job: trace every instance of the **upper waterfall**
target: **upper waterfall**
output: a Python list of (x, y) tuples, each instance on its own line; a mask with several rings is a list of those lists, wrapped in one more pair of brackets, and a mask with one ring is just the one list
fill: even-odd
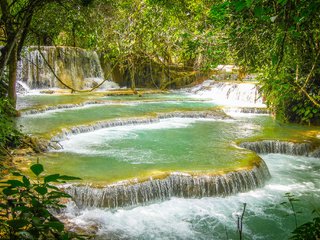
[(57, 80), (56, 75), (67, 85), (73, 88), (78, 89), (91, 88), (102, 82), (105, 78), (98, 55), (95, 51), (86, 50), (81, 48), (67, 47), (41, 46), (40, 48), (34, 46), (23, 48), (22, 57), (18, 64), (18, 81), (25, 84), (32, 89), (55, 88), (63, 88), (63, 85)]
[(194, 87), (189, 91), (197, 96), (208, 98), (219, 104), (231, 106), (244, 106), (261, 107), (265, 107), (261, 94), (259, 92), (259, 87), (254, 83), (241, 82), (237, 83), (233, 82), (218, 82), (211, 80), (207, 80), (201, 84)]

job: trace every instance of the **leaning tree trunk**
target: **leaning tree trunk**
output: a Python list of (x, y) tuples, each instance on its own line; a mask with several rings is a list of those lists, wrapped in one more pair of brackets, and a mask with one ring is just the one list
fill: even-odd
[(136, 91), (135, 76), (135, 66), (132, 66), (130, 73), (131, 87), (132, 90), (134, 94), (138, 94), (137, 89)]
[(8, 93), (8, 97), (11, 104), (15, 109), (16, 105), (16, 97), (17, 99), (16, 90), (17, 72), (17, 45), (15, 45), (13, 49), (8, 62), (9, 68), (9, 78)]

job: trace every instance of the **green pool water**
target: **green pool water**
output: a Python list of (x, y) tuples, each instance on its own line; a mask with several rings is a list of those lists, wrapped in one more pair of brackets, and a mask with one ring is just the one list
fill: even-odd
[(151, 102), (134, 102), (133, 103), (127, 102), (121, 104), (119, 103), (108, 103), (100, 105), (85, 105), (87, 106), (68, 109), (63, 109), (48, 111), (43, 113), (23, 116), (17, 119), (17, 125), (22, 126), (22, 130), (26, 133), (40, 135), (44, 136), (56, 131), (59, 131), (60, 129), (83, 124), (90, 124), (91, 122), (112, 119), (147, 116), (153, 115), (156, 113), (176, 111), (203, 110), (209, 110), (214, 108), (214, 104), (208, 102), (194, 101), (171, 101), (169, 102), (165, 101)]
[(96, 182), (109, 183), (122, 180), (137, 178), (142, 179), (150, 176), (157, 177), (169, 172), (185, 172), (193, 174), (209, 174), (241, 168), (245, 168), (257, 157), (247, 150), (236, 148), (233, 141), (238, 134), (245, 136), (248, 132), (237, 133), (238, 122), (218, 121), (205, 121), (190, 119), (167, 119), (159, 122), (146, 125), (115, 127), (78, 135), (60, 143), (65, 148), (60, 151), (46, 155), (44, 163), (50, 171), (57, 171), (81, 177), (87, 182)]
[[(246, 116), (236, 116), (232, 119), (223, 120), (197, 119), (183, 119), (179, 118), (165, 119), (155, 123), (114, 127), (72, 136), (61, 142), (62, 150), (47, 153), (40, 157), (48, 172), (52, 173), (56, 172), (81, 177), (85, 183), (105, 184), (135, 178), (143, 180), (151, 176), (161, 178), (172, 172), (184, 172), (192, 174), (211, 174), (230, 171), (248, 167), (258, 158), (255, 154), (247, 150), (237, 147), (238, 143), (245, 140), (268, 139), (302, 140), (307, 139), (305, 132), (311, 128), (292, 124), (282, 124), (274, 120), (269, 116), (260, 116), (250, 117)], [(148, 94), (145, 100), (136, 101), (140, 98), (136, 96), (108, 96), (103, 98), (112, 100), (113, 102), (100, 105), (89, 105), (81, 107), (48, 111), (43, 113), (23, 116), (17, 119), (17, 124), (22, 125), (25, 133), (41, 136), (51, 137), (58, 133), (61, 129), (79, 125), (85, 125), (96, 121), (148, 116), (163, 112), (184, 111), (198, 111), (214, 109), (216, 105), (211, 102), (188, 98), (182, 101), (185, 95), (181, 94)], [(31, 99), (35, 106), (48, 104), (50, 98), (53, 102), (74, 101), (74, 96), (45, 96), (39, 95), (37, 96), (26, 96), (21, 102), (26, 101), (26, 106)], [(88, 99), (97, 96), (85, 94), (82, 98)], [(122, 103), (113, 103), (115, 99), (121, 99)]]
[(194, 98), (190, 97), (183, 93), (173, 93), (151, 94), (144, 94), (141, 98), (137, 95), (117, 96), (107, 95), (107, 93), (101, 92), (94, 92), (90, 93), (84, 93), (64, 94), (60, 95), (54, 94), (25, 95), (19, 96), (17, 100), (17, 109), (22, 110), (42, 108), (46, 106), (52, 106), (64, 104), (76, 104), (94, 100), (107, 101), (125, 102), (132, 101), (141, 101), (139, 102), (148, 101), (167, 101), (174, 100), (172, 101), (187, 100), (194, 100)]
[[(45, 167), (47, 173), (59, 173), (82, 177), (84, 183), (103, 185), (120, 181), (137, 178), (142, 180), (151, 176), (162, 178), (169, 172), (184, 172), (194, 174), (211, 174), (248, 167), (257, 155), (247, 150), (239, 148), (237, 144), (243, 141), (257, 141), (263, 139), (298, 141), (313, 141), (320, 131), (320, 127), (313, 127), (279, 123), (268, 116), (232, 115), (233, 119), (225, 120), (193, 119), (164, 119), (155, 123), (114, 127), (72, 136), (61, 142), (63, 149), (36, 156), (33, 161), (38, 157)], [(272, 178), (262, 188), (224, 198), (216, 197), (209, 197), (198, 199), (171, 198), (167, 201), (159, 201), (145, 205), (116, 209), (78, 209), (70, 202), (65, 213), (69, 221), (81, 227), (95, 226), (99, 228), (97, 239), (227, 239), (238, 239), (236, 220), (243, 207), (243, 203), (248, 203), (243, 225), (244, 239), (287, 239), (295, 227), (293, 215), (290, 206), (281, 203), (287, 200), (284, 196), (287, 192), (293, 193), (299, 201), (295, 203), (296, 210), (301, 212), (298, 216), (298, 225), (312, 219), (312, 210), (319, 208), (320, 188), (320, 161), (316, 158), (276, 154), (260, 155), (267, 164)], [(25, 116), (17, 119), (17, 124), (23, 125), (24, 132), (40, 136), (51, 136), (62, 128), (108, 119), (127, 118), (152, 115), (157, 112), (208, 110), (217, 107), (214, 103), (192, 99), (180, 94), (149, 95), (142, 100), (134, 96), (109, 96), (85, 95), (80, 97), (82, 101), (99, 99), (113, 104), (87, 106), (79, 108), (49, 111), (44, 113)], [(21, 97), (19, 105), (28, 108), (58, 104), (69, 104), (79, 101), (79, 96), (40, 96)]]

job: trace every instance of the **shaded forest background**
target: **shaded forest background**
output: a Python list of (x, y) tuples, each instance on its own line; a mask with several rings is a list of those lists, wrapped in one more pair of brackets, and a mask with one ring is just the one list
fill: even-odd
[(122, 0), (118, 1), (102, 0), (1, 0), (0, 37), (1, 50), (0, 63), (0, 85), (1, 97), (15, 107), (16, 91), (15, 87), (17, 62), (21, 55), (22, 47), (32, 45), (51, 45), (70, 46), (96, 50), (113, 71), (113, 76), (119, 82), (125, 83), (134, 89), (136, 85), (158, 88), (173, 88), (186, 85), (192, 82), (207, 79), (218, 64), (235, 64), (239, 66), (242, 73), (257, 73), (267, 104), (278, 118), (284, 121), (311, 124), (319, 124), (320, 110), (320, 74), (319, 18), (320, 0), (274, 0), (270, 1), (256, 0), (227, 1), (219, 0), (180, 0), (176, 1), (160, 0)]
[[(24, 138), (13, 122), (13, 118), (18, 115), (16, 109), (16, 98), (17, 64), (22, 55), (24, 46), (69, 46), (93, 50), (97, 51), (115, 80), (129, 86), (134, 90), (137, 85), (163, 89), (180, 87), (210, 78), (218, 64), (233, 64), (239, 66), (241, 76), (247, 73), (255, 73), (261, 86), (261, 91), (269, 108), (280, 121), (320, 125), (320, 0), (175, 0), (34, 0), (0, 0), (0, 170), (3, 170), (3, 158), (9, 154), (11, 149), (23, 144)], [(72, 238), (63, 231), (64, 226), (47, 211), (47, 207), (61, 207), (59, 201), (60, 197), (69, 197), (48, 183), (74, 178), (57, 174), (44, 177), (44, 182), (39, 182), (38, 176), (44, 171), (42, 165), (36, 164), (31, 167), (32, 172), (38, 177), (38, 182), (32, 185), (26, 176), (16, 173), (23, 181), (11, 180), (4, 182), (8, 185), (4, 191), (9, 198), (11, 211), (7, 211), (8, 203), (0, 203), (0, 208), (6, 209), (5, 227), (11, 230), (8, 239), (21, 239), (27, 225), (32, 222), (31, 237), (48, 236), (59, 239)], [(18, 211), (22, 218), (18, 221), (10, 219)], [(315, 218), (314, 225), (308, 223), (312, 228), (319, 225), (319, 218)], [(22, 187), (27, 189), (22, 196), (20, 191)], [(57, 190), (53, 197), (49, 189)]]

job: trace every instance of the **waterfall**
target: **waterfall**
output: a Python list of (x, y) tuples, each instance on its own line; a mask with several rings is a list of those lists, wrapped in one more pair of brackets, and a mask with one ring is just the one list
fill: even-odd
[(211, 99), (214, 101), (223, 105), (234, 105), (239, 106), (237, 105), (252, 106), (264, 106), (262, 98), (259, 92), (259, 88), (256, 84), (252, 83), (246, 83), (238, 82), (240, 83), (228, 82), (218, 82), (211, 80), (207, 80), (201, 84), (189, 90), (190, 92), (199, 96)]
[(309, 142), (300, 143), (283, 141), (273, 140), (262, 140), (264, 141), (250, 142), (244, 142), (239, 145), (239, 146), (253, 151), (259, 154), (263, 154), (276, 153), (291, 155), (304, 156), (316, 157), (320, 157), (320, 147), (313, 144)]
[(25, 83), (21, 81), (17, 81), (17, 92), (21, 94), (25, 94), (29, 92), (30, 90), (29, 86)]
[[(104, 80), (104, 74), (101, 67), (99, 58), (96, 52), (78, 48), (66, 47), (42, 46), (39, 51), (38, 47), (32, 46), (23, 49), (22, 58), (18, 64), (18, 81), (23, 82), (32, 89), (53, 88), (63, 88), (63, 85), (56, 79), (55, 74), (67, 85), (77, 89), (92, 88)], [(46, 62), (50, 65), (54, 72), (51, 71)], [(42, 56), (42, 54), (46, 60), (45, 62)]]
[(231, 118), (219, 110), (214, 111), (189, 111), (165, 113), (158, 113), (156, 116), (152, 117), (129, 118), (112, 120), (100, 121), (87, 125), (81, 125), (72, 127), (68, 129), (63, 129), (60, 133), (55, 136), (51, 138), (51, 142), (55, 143), (65, 139), (69, 136), (83, 133), (90, 132), (104, 128), (129, 125), (148, 124), (158, 122), (162, 119), (175, 118), (173, 117), (182, 118), (206, 118), (218, 120), (231, 119)]
[(269, 115), (270, 113), (270, 112), (267, 108), (257, 107), (239, 107), (235, 108), (231, 107), (224, 107), (223, 110), (228, 114), (239, 114), (243, 113), (247, 114), (264, 114)]
[(58, 110), (62, 110), (78, 108), (83, 107), (87, 105), (103, 105), (103, 104), (107, 105), (108, 104), (102, 101), (94, 100), (92, 101), (87, 101), (82, 103), (72, 104), (62, 104), (50, 106), (46, 106), (39, 109), (24, 110), (20, 112), (21, 114), (21, 116), (25, 116), (37, 114), (44, 113), (48, 111)]
[(252, 169), (235, 171), (220, 175), (208, 175), (194, 176), (183, 173), (172, 173), (167, 177), (163, 179), (150, 179), (144, 182), (126, 183), (122, 183), (110, 185), (103, 188), (96, 188), (89, 186), (77, 186), (71, 185), (64, 190), (69, 194), (80, 208), (90, 207), (115, 208), (117, 207), (130, 206), (141, 204), (145, 204), (153, 201), (169, 199), (170, 197), (193, 198), (198, 198), (216, 196), (222, 197), (235, 194), (241, 192), (245, 192), (263, 186), (266, 180), (270, 178), (269, 170), (263, 160), (259, 158), (259, 162), (255, 163)]
[(216, 110), (214, 111), (187, 111), (177, 112), (179, 111), (174, 112), (162, 113), (158, 113), (157, 115), (159, 119), (178, 118), (202, 118), (221, 119), (231, 119), (229, 116), (225, 115), (222, 111)]

